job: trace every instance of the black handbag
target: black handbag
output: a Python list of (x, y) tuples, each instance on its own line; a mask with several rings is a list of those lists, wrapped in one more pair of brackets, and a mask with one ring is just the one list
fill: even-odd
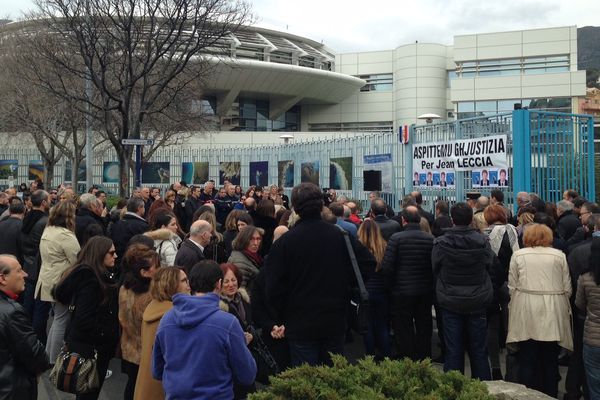
[(280, 371), (279, 366), (261, 337), (261, 332), (250, 326), (248, 330), (252, 334), (253, 339), (249, 346), (249, 349), (257, 365), (257, 374), (255, 380), (263, 384), (268, 385), (270, 376), (277, 375)]
[[(69, 344), (65, 343), (62, 348), (49, 375), (50, 380), (58, 390), (69, 393), (76, 394), (83, 394), (92, 392), (96, 390), (100, 387), (100, 383), (97, 368), (97, 352), (88, 345), (73, 343)], [(71, 320), (65, 332), (65, 338), (72, 325), (75, 307), (73, 296), (69, 309)]]
[(367, 333), (369, 325), (369, 296), (364, 284), (352, 245), (350, 241), (348, 232), (342, 229), (348, 253), (356, 280), (357, 286), (351, 288), (350, 295), (349, 316), (348, 321), (351, 329), (362, 335)]

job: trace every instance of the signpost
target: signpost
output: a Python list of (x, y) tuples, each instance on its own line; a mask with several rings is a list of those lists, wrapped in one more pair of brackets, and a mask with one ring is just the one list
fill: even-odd
[(141, 187), (141, 169), (142, 147), (145, 146), (152, 146), (154, 143), (154, 139), (122, 139), (120, 143), (124, 146), (128, 145), (132, 145), (136, 147), (136, 154), (135, 177), (135, 183), (136, 187)]

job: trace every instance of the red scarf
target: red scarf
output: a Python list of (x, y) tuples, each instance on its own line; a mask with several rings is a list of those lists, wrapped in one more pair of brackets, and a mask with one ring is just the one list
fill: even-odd
[(259, 253), (255, 253), (248, 251), (250, 250), (245, 249), (242, 253), (249, 259), (258, 267), (260, 268), (261, 267), (263, 263), (263, 259)]
[(19, 295), (7, 290), (2, 291), (9, 297), (13, 300), (18, 300)]

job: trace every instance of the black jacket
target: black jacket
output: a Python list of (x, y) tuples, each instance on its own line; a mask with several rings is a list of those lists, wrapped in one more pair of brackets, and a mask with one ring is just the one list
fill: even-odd
[(76, 236), (80, 245), (82, 245), (82, 241), (85, 235), (86, 228), (90, 225), (96, 224), (101, 228), (104, 235), (106, 234), (106, 226), (105, 222), (101, 217), (94, 213), (90, 210), (86, 208), (82, 208), (77, 211), (75, 222), (76, 224)]
[(126, 213), (122, 219), (112, 226), (111, 235), (111, 239), (113, 240), (119, 261), (122, 260), (128, 245), (129, 240), (134, 236), (138, 234), (143, 234), (149, 230), (149, 225), (143, 218)]
[(0, 254), (10, 254), (16, 257), (22, 265), (23, 261), (21, 239), (22, 219), (15, 217), (10, 217), (5, 220), (0, 222)]
[(201, 249), (194, 243), (188, 239), (185, 239), (182, 243), (177, 253), (175, 260), (175, 265), (184, 268), (187, 274), (189, 275), (191, 268), (197, 263), (205, 259), (205, 256)]
[(21, 240), (23, 260), (23, 268), (28, 275), (27, 280), (33, 282), (37, 282), (41, 263), (39, 255), (39, 244), (48, 219), (47, 213), (37, 210), (32, 210), (24, 217), (21, 232)]
[(430, 227), (432, 227), (434, 223), (435, 218), (433, 214), (425, 210), (420, 206), (418, 206), (419, 214), (428, 221)]
[(457, 226), (447, 230), (445, 234), (435, 239), (432, 254), (432, 261), (437, 302), (443, 308), (460, 314), (483, 313), (493, 300), (493, 288), (489, 272), (493, 264), (495, 255), (491, 249), (487, 237), (470, 227)]
[[(286, 337), (290, 339), (314, 340), (344, 336), (346, 329), (347, 309), (349, 302), (349, 289), (355, 281), (343, 234), (338, 227), (316, 218), (306, 218), (299, 221), (293, 228), (274, 243), (263, 268), (267, 268), (266, 285), (266, 303), (273, 307), (274, 319), (285, 323)], [(374, 258), (366, 248), (350, 237), (363, 276), (368, 276), (375, 268), (376, 263)]]
[(453, 222), (449, 215), (445, 214), (439, 214), (435, 219), (433, 224), (431, 228), (432, 234), (436, 237), (443, 235), (446, 229), (453, 227)]
[(263, 257), (268, 254), (272, 245), (273, 239), (274, 231), (277, 225), (275, 218), (258, 215), (254, 215), (254, 222), (255, 226), (264, 229), (265, 232), (263, 236), (261, 244), (260, 253)]
[(582, 243), (570, 252), (567, 258), (571, 280), (572, 286), (572, 299), (574, 305), (574, 300), (577, 289), (578, 277), (589, 270), (590, 264), (591, 248), (593, 240), (591, 239)]
[(184, 230), (188, 233), (193, 222), (193, 216), (195, 212), (203, 203), (197, 198), (191, 196), (185, 201), (184, 206), (185, 215), (184, 226)]
[(377, 215), (373, 219), (380, 229), (384, 240), (388, 241), (392, 235), (402, 230), (402, 225), (396, 221), (389, 218), (385, 215)]
[(22, 306), (7, 296), (4, 292), (0, 290), (0, 400), (37, 400), (37, 376), (49, 368), (49, 361), (44, 346), (38, 339), (34, 332), (30, 320)]
[(431, 256), (434, 239), (433, 235), (421, 231), (419, 224), (410, 223), (404, 226), (404, 230), (393, 235), (388, 242), (382, 264), (382, 269), (390, 284), (391, 294), (396, 295), (416, 296), (420, 295), (433, 294), (433, 277), (431, 265)]
[(568, 242), (577, 230), (581, 226), (581, 222), (579, 219), (572, 211), (568, 210), (563, 213), (559, 217), (557, 221), (557, 231), (559, 236), (564, 240)]
[(115, 351), (119, 340), (118, 295), (117, 287), (107, 274), (101, 277), (108, 288), (103, 291), (98, 278), (89, 266), (81, 265), (72, 272), (56, 287), (55, 294), (57, 300), (64, 304), (70, 304), (74, 300), (75, 307), (70, 325), (65, 333), (65, 342), (74, 346), (79, 345), (87, 345), (98, 351), (109, 355)]

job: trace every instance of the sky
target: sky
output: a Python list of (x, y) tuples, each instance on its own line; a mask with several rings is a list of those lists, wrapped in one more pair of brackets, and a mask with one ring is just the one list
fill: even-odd
[[(250, 0), (257, 26), (291, 33), (324, 43), (336, 53), (392, 49), (415, 41), (452, 44), (454, 35), (504, 31), (573, 25), (582, 26), (600, 26), (600, 0), (504, 0), (500, 1), (480, 0), (422, 0), (418, 1), (394, 0)], [(34, 8), (33, 0), (0, 0), (0, 18), (18, 19), (22, 12)]]

